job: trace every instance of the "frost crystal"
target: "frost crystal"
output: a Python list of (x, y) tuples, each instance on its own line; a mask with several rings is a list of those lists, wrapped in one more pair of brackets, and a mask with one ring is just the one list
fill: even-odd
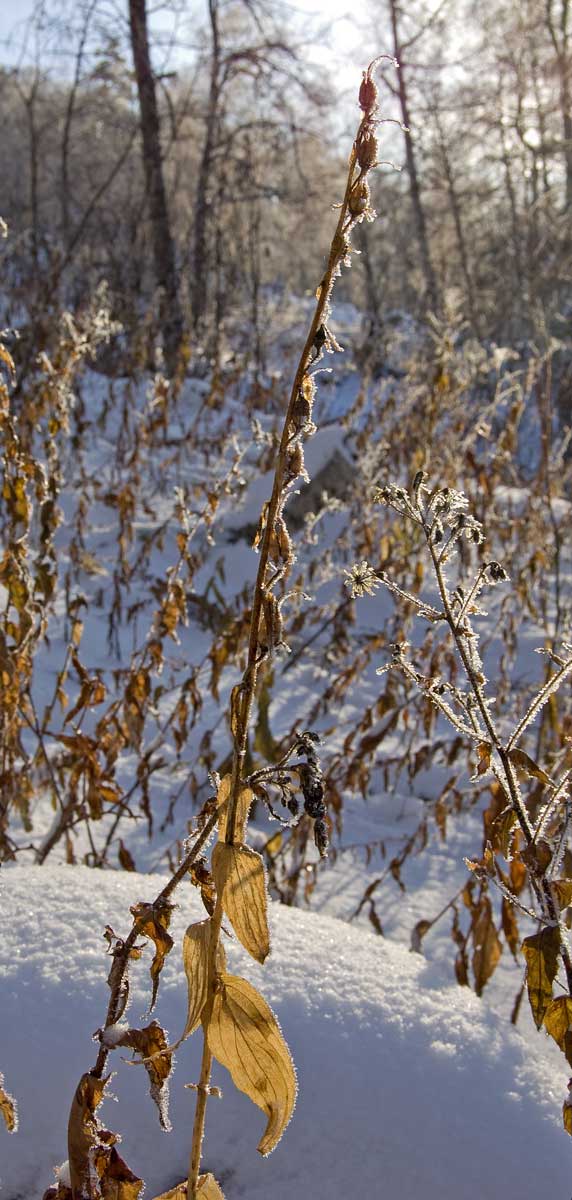
[(353, 598), (360, 597), (366, 594), (373, 595), (375, 591), (380, 585), (380, 580), (373, 569), (369, 565), (366, 559), (360, 563), (356, 563), (349, 571), (344, 569), (344, 573), (347, 577), (344, 583), (350, 590)]

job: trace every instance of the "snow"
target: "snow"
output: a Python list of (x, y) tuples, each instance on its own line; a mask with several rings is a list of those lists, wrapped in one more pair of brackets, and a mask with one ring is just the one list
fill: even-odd
[[(275, 1010), (297, 1066), (300, 1093), (292, 1121), (272, 1158), (263, 1161), (255, 1150), (264, 1119), (234, 1087), (223, 1068), (215, 1070), (214, 1083), (222, 1087), (223, 1097), (209, 1102), (203, 1165), (218, 1178), (229, 1200), (292, 1200), (293, 1195), (310, 1195), (316, 1200), (347, 1196), (449, 1200), (495, 1200), (502, 1195), (534, 1200), (540, 1195), (569, 1200), (572, 1171), (570, 1143), (560, 1125), (560, 1108), (565, 1092), (563, 1060), (544, 1034), (538, 1036), (526, 1020), (523, 1033), (507, 1024), (506, 1009), (515, 979), (496, 985), (495, 1004), (455, 985), (448, 969), (373, 933), (330, 916), (272, 904), (273, 951), (264, 968), (252, 962), (240, 947), (228, 939), (229, 970), (249, 978)], [(40, 1197), (66, 1154), (66, 1116), (79, 1077), (94, 1064), (96, 1049), (90, 1035), (103, 1024), (107, 1001), (104, 927), (109, 924), (119, 937), (130, 929), (129, 904), (154, 898), (165, 878), (46, 864), (42, 867), (12, 866), (2, 869), (2, 1064), (8, 1089), (18, 1098), (20, 1128), (12, 1137), (1, 1129), (1, 1195), (9, 1200)], [(122, 1152), (131, 1168), (146, 1179), (149, 1198), (184, 1178), (190, 1147), (194, 1093), (183, 1086), (198, 1079), (200, 1040), (198, 1032), (180, 1048), (171, 1082), (172, 1134), (160, 1131), (143, 1069), (126, 1065), (119, 1050), (114, 1053), (112, 1090), (120, 1104), (103, 1103), (103, 1123), (123, 1135)], [(185, 925), (203, 916), (195, 890), (182, 884), (171, 928), (176, 943), (163, 971), (156, 1016), (173, 1040), (185, 1026), (186, 985), (179, 955)], [(129, 1022), (144, 1022), (149, 996), (149, 949), (133, 969)]]

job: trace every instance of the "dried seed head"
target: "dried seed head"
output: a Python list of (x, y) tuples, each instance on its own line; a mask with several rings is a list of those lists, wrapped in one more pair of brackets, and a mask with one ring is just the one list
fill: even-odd
[(369, 185), (365, 176), (360, 176), (353, 187), (349, 197), (348, 207), (353, 217), (365, 215), (369, 207), (370, 195)]
[(356, 145), (357, 153), (357, 161), (360, 168), (365, 173), (374, 166), (377, 160), (378, 146), (377, 139), (373, 133), (369, 132), (358, 138)]
[(358, 102), (362, 110), (369, 115), (373, 113), (377, 105), (378, 91), (377, 87), (370, 74), (371, 67), (362, 73), (363, 78), (359, 89)]

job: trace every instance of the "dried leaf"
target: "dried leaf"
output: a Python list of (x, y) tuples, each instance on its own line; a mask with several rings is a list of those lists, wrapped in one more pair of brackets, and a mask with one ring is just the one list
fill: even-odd
[(230, 845), (221, 841), (215, 845), (212, 857), (212, 869), (218, 893), (225, 913), (244, 948), (260, 963), (264, 962), (270, 950), (270, 938), (268, 925), (266, 884), (262, 857), (248, 846), (240, 845)]
[(518, 960), (518, 953), (520, 942), (520, 937), (514, 905), (505, 897), (503, 897), (501, 909), (502, 928), (505, 938), (514, 957)]
[(131, 872), (136, 871), (135, 863), (131, 854), (121, 838), (119, 842), (118, 857), (119, 861), (124, 870)]
[(473, 921), (472, 932), (474, 950), (472, 964), (475, 982), (475, 990), (477, 995), (481, 995), (486, 984), (496, 968), (502, 952), (502, 945), (498, 936), (494, 923), (490, 899), (486, 895), (482, 900)]
[(199, 1177), (197, 1195), (197, 1200), (225, 1200), (223, 1192), (212, 1174), (208, 1173)]
[(572, 1067), (572, 1000), (569, 996), (563, 995), (550, 1002), (547, 1007), (544, 1014), (544, 1027), (565, 1055), (568, 1062)]
[(207, 998), (208, 988), (208, 965), (211, 923), (210, 919), (190, 925), (187, 929), (183, 941), (183, 963), (188, 985), (188, 1010), (185, 1028), (179, 1043), (192, 1034), (199, 1025), (203, 1008)]
[(150, 1094), (158, 1108), (161, 1127), (166, 1131), (170, 1131), (172, 1127), (168, 1115), (168, 1094), (167, 1081), (172, 1069), (172, 1058), (164, 1030), (155, 1019), (148, 1027), (141, 1029), (130, 1029), (118, 1040), (117, 1045), (131, 1048), (143, 1059), (150, 1081)]
[(4, 1081), (4, 1077), (0, 1071), (0, 1112), (4, 1120), (7, 1130), (11, 1133), (16, 1131), (18, 1123), (16, 1103), (12, 1096), (7, 1093), (3, 1087)]
[(410, 949), (415, 952), (422, 954), (422, 940), (425, 935), (432, 926), (432, 922), (422, 918), (415, 926), (411, 935)]
[(513, 749), (509, 751), (509, 757), (511, 762), (519, 771), (523, 772), (526, 776), (536, 778), (545, 785), (552, 786), (550, 778), (542, 768), (524, 751), (520, 749)]
[[(247, 787), (242, 787), (239, 793), (236, 814), (234, 836), (234, 843), (242, 843), (245, 837), (248, 814), (254, 798), (253, 792)], [(218, 830), (219, 841), (225, 841), (227, 824), (227, 808), (231, 785), (231, 774), (223, 776), (217, 795), (217, 807), (219, 811)]]
[(532, 1012), (537, 1028), (542, 1026), (546, 1010), (552, 999), (552, 987), (557, 971), (561, 938), (558, 926), (550, 926), (527, 938), (522, 942), (522, 949), (527, 965), (527, 980), (528, 994)]
[(572, 904), (572, 880), (568, 879), (551, 880), (551, 887), (555, 894), (561, 911)]
[(221, 977), (219, 990), (215, 994), (211, 1018), (206, 1031), (209, 1048), (218, 1061), (229, 1070), (235, 1086), (246, 1094), (269, 1117), (266, 1130), (258, 1145), (259, 1153), (268, 1155), (278, 1143), (292, 1115), (296, 1096), (296, 1078), (290, 1054), (275, 1017), (270, 1008), (252, 985), (239, 977), (224, 973)]
[(133, 1173), (118, 1153), (114, 1146), (104, 1146), (96, 1160), (96, 1169), (100, 1175), (102, 1200), (137, 1200), (144, 1187), (144, 1182)]
[(137, 1200), (143, 1188), (143, 1181), (134, 1175), (115, 1149), (116, 1136), (103, 1129), (96, 1115), (96, 1111), (103, 1097), (108, 1078), (102, 1080), (84, 1073), (75, 1094), (70, 1113), (68, 1127), (68, 1156), (72, 1194), (76, 1200), (86, 1200), (93, 1197), (99, 1197), (103, 1200)]
[(155, 904), (148, 904), (144, 902), (140, 902), (130, 908), (131, 912), (135, 919), (138, 933), (151, 938), (155, 945), (155, 953), (150, 971), (153, 986), (150, 1010), (154, 1007), (156, 1001), (160, 975), (166, 957), (174, 945), (173, 940), (167, 931), (174, 906), (168, 902), (162, 902)]
[(477, 747), (478, 763), (476, 772), (478, 776), (486, 774), (490, 769), (491, 765), (492, 745), (490, 742), (480, 742)]
[(93, 1168), (93, 1154), (100, 1140), (101, 1127), (95, 1113), (103, 1097), (108, 1078), (98, 1079), (86, 1073), (82, 1076), (75, 1093), (70, 1112), (68, 1124), (68, 1154), (72, 1192), (78, 1196), (89, 1195), (90, 1179)]

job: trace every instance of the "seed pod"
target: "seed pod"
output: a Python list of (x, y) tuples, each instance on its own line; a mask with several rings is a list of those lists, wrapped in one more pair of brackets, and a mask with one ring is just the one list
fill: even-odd
[(370, 195), (369, 186), (366, 179), (362, 176), (357, 179), (350, 193), (349, 202), (350, 213), (355, 217), (363, 215), (367, 210), (369, 205)]
[(358, 101), (360, 107), (366, 113), (371, 114), (377, 104), (378, 90), (376, 85), (369, 73), (364, 71), (361, 85), (359, 90)]
[(365, 134), (359, 138), (356, 145), (357, 151), (357, 159), (360, 169), (365, 172), (372, 168), (377, 160), (378, 144), (377, 139), (374, 134), (370, 132)]

